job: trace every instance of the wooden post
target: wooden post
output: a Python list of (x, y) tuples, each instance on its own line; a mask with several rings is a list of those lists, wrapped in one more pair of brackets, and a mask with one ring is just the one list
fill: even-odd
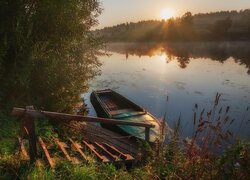
[(145, 127), (145, 141), (149, 142), (150, 140), (150, 127)]
[[(35, 125), (33, 117), (29, 115), (25, 112), (24, 111), (24, 115), (22, 119), (21, 128), (22, 132), (23, 132), (28, 136), (29, 146), (29, 151), (30, 161), (32, 164), (35, 160), (37, 154), (36, 139), (35, 129)], [(26, 110), (30, 109), (28, 110), (35, 109), (32, 107), (26, 107)]]

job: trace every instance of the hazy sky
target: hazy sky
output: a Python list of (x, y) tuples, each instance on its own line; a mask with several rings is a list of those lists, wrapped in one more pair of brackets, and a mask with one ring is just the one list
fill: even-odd
[(126, 22), (136, 22), (140, 20), (158, 19), (162, 19), (161, 13), (166, 9), (171, 9), (174, 13), (175, 16), (182, 16), (185, 12), (189, 11), (193, 13), (193, 14), (201, 12), (208, 12), (224, 10), (237, 10), (246, 9), (250, 8), (250, 0), (100, 0), (103, 11), (99, 18), (99, 26), (96, 28), (102, 28), (106, 26), (110, 26)]

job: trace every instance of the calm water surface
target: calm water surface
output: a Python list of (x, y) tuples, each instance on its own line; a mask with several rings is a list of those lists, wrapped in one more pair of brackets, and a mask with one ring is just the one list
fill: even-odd
[(203, 43), (149, 44), (108, 44), (108, 49), (110, 56), (101, 56), (100, 59), (103, 64), (100, 69), (101, 75), (91, 81), (88, 93), (82, 94), (89, 108), (89, 115), (96, 115), (94, 110), (89, 101), (89, 95), (92, 90), (110, 88), (120, 93), (143, 107), (157, 117), (162, 118), (166, 114), (168, 124), (173, 127), (180, 116), (183, 136), (190, 136), (193, 131), (193, 113), (194, 106), (197, 102), (199, 113), (205, 107), (207, 111), (212, 109), (215, 96), (217, 92), (222, 94), (220, 104), (224, 109), (228, 106), (230, 106), (229, 116), (236, 119), (230, 128), (235, 134), (248, 139), (250, 138), (250, 113), (245, 110), (250, 104), (250, 49), (249, 51), (250, 43)]

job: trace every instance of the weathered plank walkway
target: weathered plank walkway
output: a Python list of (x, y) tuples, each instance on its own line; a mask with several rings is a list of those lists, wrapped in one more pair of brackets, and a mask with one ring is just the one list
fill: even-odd
[[(39, 151), (41, 151), (42, 156), (36, 158), (43, 158), (46, 164), (50, 166), (51, 168), (55, 168), (57, 163), (60, 163), (60, 161), (65, 160), (75, 164), (94, 162), (112, 163), (117, 164), (129, 164), (136, 163), (136, 157), (132, 156), (128, 151), (128, 153), (123, 150), (118, 149), (115, 144), (110, 144), (102, 142), (81, 140), (83, 141), (73, 140), (69, 138), (63, 142), (59, 138), (54, 139), (54, 144), (51, 144), (51, 142), (47, 142), (43, 137), (38, 137), (37, 145)], [(26, 140), (19, 137), (18, 139), (20, 144), (20, 155), (22, 159), (27, 161), (30, 159), (27, 151), (28, 147), (22, 142)]]
[[(12, 114), (23, 118), (22, 127), (25, 131), (27, 135), (29, 143), (25, 146), (21, 137), (18, 138), (20, 145), (20, 149), (22, 156), (33, 161), (38, 158), (36, 150), (42, 152), (45, 162), (52, 168), (54, 168), (58, 162), (64, 159), (75, 164), (82, 163), (87, 163), (91, 161), (96, 161), (108, 163), (123, 164), (132, 164), (140, 161), (144, 153), (131, 136), (124, 136), (103, 128), (88, 120), (86, 121), (79, 121), (79, 116), (67, 116), (70, 118), (65, 118), (65, 114), (62, 116), (52, 113), (51, 116), (45, 116), (51, 120), (61, 125), (67, 131), (71, 131), (72, 137), (63, 137), (63, 140), (59, 138), (53, 139), (53, 142), (48, 142), (42, 137), (30, 137), (30, 135), (34, 135), (34, 122), (30, 121), (34, 117), (38, 117), (38, 115), (45, 114), (38, 111), (23, 109), (15, 109), (14, 107)], [(136, 126), (152, 127), (150, 125), (137, 123)], [(54, 149), (50, 150), (52, 146)]]

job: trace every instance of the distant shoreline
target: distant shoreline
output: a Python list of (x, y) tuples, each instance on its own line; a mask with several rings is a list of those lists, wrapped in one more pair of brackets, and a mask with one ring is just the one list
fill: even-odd
[(110, 42), (180, 42), (213, 41), (250, 41), (250, 9), (239, 11), (224, 11), (211, 13), (201, 14), (192, 15), (190, 12), (186, 12), (182, 17), (173, 18), (166, 20), (150, 20), (144, 21), (124, 23), (114, 26), (92, 31), (96, 37), (101, 38), (105, 41)]

